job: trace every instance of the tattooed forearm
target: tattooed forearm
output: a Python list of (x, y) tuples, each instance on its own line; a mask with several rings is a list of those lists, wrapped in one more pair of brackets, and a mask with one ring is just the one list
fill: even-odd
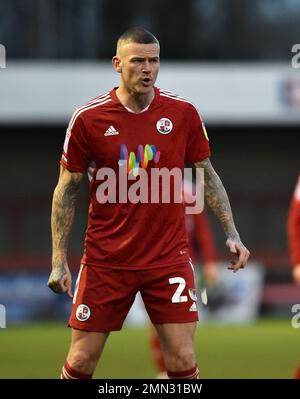
[(228, 197), (224, 187), (219, 177), (213, 168), (211, 164), (209, 159), (205, 159), (205, 160), (195, 163), (196, 168), (204, 168), (204, 193), (205, 199), (207, 203), (213, 211), (220, 222), (224, 230), (227, 237), (236, 238), (240, 238), (234, 224), (232, 213)]
[(75, 211), (75, 205), (81, 178), (76, 175), (72, 176), (69, 174), (67, 179), (62, 175), (54, 192), (53, 198), (51, 219), (52, 237), (53, 252), (52, 263), (53, 268), (57, 267), (61, 264), (62, 260), (65, 260), (67, 255), (67, 248), (70, 232), (73, 224)]

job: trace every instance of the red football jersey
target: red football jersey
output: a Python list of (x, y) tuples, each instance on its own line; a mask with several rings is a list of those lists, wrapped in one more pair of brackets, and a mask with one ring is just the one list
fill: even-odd
[[(151, 168), (179, 168), (183, 174), (184, 164), (200, 161), (210, 156), (209, 143), (205, 129), (197, 110), (190, 102), (170, 92), (155, 88), (155, 95), (149, 107), (140, 113), (134, 113), (120, 103), (114, 89), (105, 95), (98, 97), (76, 111), (71, 119), (67, 131), (61, 164), (71, 172), (89, 172), (90, 182), (90, 203), (87, 229), (82, 263), (113, 268), (141, 269), (154, 268), (185, 263), (189, 258), (188, 243), (185, 225), (183, 202), (177, 203), (171, 199), (171, 203), (122, 202), (118, 196), (119, 172), (119, 165), (125, 161), (130, 174), (142, 167), (149, 177), (148, 187), (150, 187)], [(105, 180), (101, 174), (104, 168), (109, 168), (116, 174), (116, 202), (99, 203), (105, 194), (100, 186)], [(133, 188), (136, 180), (128, 181), (128, 190)], [(171, 191), (174, 190), (174, 183), (171, 178)]]
[(288, 220), (288, 240), (292, 265), (295, 266), (300, 264), (300, 174), (299, 179), (292, 199), (289, 211)]

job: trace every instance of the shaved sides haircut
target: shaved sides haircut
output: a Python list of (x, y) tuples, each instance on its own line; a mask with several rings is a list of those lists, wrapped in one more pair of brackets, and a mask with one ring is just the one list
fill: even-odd
[(159, 42), (157, 38), (150, 32), (140, 27), (134, 27), (130, 28), (121, 35), (118, 40), (117, 45), (117, 52), (122, 45), (132, 42), (132, 43), (149, 44), (158, 44), (159, 46)]

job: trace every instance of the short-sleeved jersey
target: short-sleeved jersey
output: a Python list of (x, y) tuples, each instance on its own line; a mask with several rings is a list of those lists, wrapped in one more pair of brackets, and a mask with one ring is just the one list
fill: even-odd
[[(183, 175), (184, 164), (200, 161), (210, 156), (209, 142), (203, 123), (196, 109), (190, 102), (170, 92), (155, 88), (155, 95), (149, 107), (141, 113), (133, 113), (119, 102), (114, 89), (105, 95), (98, 97), (76, 111), (71, 119), (67, 131), (61, 164), (71, 172), (88, 172), (90, 179), (90, 202), (87, 228), (82, 263), (113, 268), (140, 269), (151, 268), (182, 264), (189, 260), (189, 250), (185, 224), (183, 203), (172, 201), (172, 194), (170, 203), (162, 203), (160, 194), (158, 203), (150, 202), (150, 193), (147, 202), (143, 200), (137, 203), (125, 202), (118, 197), (119, 171), (121, 162), (127, 161), (128, 174), (132, 173), (140, 167), (149, 175), (148, 185), (150, 190), (151, 168), (180, 169)], [(105, 192), (99, 186), (106, 181), (102, 174), (103, 168), (109, 168), (116, 173), (116, 201), (101, 202)], [(137, 182), (138, 176), (135, 180), (128, 180), (128, 191)], [(171, 192), (175, 181), (171, 178)]]
[(288, 229), (288, 241), (292, 266), (296, 266), (300, 264), (300, 174), (298, 180), (290, 206), (289, 210), (287, 227)]

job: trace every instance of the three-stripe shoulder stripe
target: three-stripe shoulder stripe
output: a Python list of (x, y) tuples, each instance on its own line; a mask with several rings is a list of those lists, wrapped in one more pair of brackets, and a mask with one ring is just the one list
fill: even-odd
[(91, 104), (89, 103), (93, 103), (102, 99), (103, 99), (103, 98), (108, 96), (110, 92), (107, 92), (107, 93), (100, 95), (96, 97), (89, 101), (86, 105)]
[(74, 116), (75, 117), (76, 117), (76, 113), (85, 108), (100, 101), (104, 100), (110, 97), (109, 92), (107, 93), (99, 96), (91, 100), (86, 104), (82, 106), (76, 110), (75, 111), (71, 119), (71, 123)]
[(92, 105), (101, 101), (105, 100), (110, 97), (109, 92), (105, 94), (97, 97), (90, 101), (86, 104), (75, 110), (70, 121), (69, 126), (72, 125), (73, 125), (73, 120), (77, 118), (77, 113), (78, 113), (82, 110)]
[(169, 91), (164, 90), (160, 90), (160, 94), (161, 96), (169, 98), (175, 100), (185, 102), (194, 106), (195, 108), (194, 104), (184, 98), (173, 93)]
[(109, 102), (112, 101), (111, 96), (108, 94), (101, 96), (91, 101), (85, 105), (77, 109), (72, 116), (68, 126), (68, 130), (71, 130), (78, 116), (83, 112), (89, 109), (91, 109)]
[(160, 92), (170, 96), (173, 97), (179, 98), (184, 100), (187, 101), (188, 101), (188, 100), (181, 96), (180, 96), (177, 94), (173, 92), (166, 90), (160, 89)]

